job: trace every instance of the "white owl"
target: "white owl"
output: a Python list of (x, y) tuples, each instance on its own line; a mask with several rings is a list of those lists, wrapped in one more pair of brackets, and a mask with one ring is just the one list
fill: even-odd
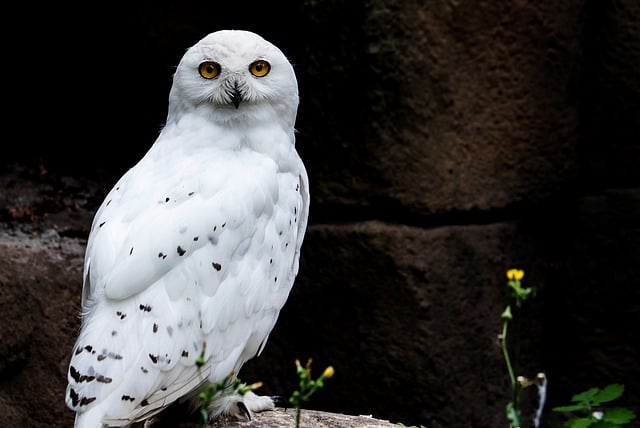
[[(276, 46), (249, 31), (225, 30), (209, 34), (186, 51), (175, 72), (170, 93), (166, 124), (145, 156), (116, 183), (95, 215), (85, 254), (82, 300), (82, 326), (70, 359), (65, 403), (76, 412), (75, 427), (128, 426), (134, 422), (146, 420), (177, 400), (196, 396), (209, 382), (219, 382), (231, 374), (236, 375), (244, 363), (261, 352), (295, 281), (310, 203), (306, 170), (295, 148), (294, 126), (299, 98), (296, 78), (290, 62)], [(210, 416), (242, 410), (247, 413), (273, 408), (273, 399), (250, 393), (215, 402)], [(195, 364), (203, 356), (204, 365)]]

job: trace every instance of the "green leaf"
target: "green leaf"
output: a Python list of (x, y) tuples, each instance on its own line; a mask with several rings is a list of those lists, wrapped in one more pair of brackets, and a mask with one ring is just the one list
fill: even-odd
[(600, 388), (594, 387), (575, 395), (571, 398), (572, 403), (573, 402), (590, 402), (594, 396), (600, 392)]
[(584, 428), (588, 427), (597, 421), (591, 418), (576, 418), (571, 420), (570, 420), (564, 425), (568, 428)]
[(617, 425), (613, 424), (613, 423), (602, 420), (598, 420), (589, 426), (591, 428), (617, 428)]
[(608, 402), (618, 398), (623, 394), (624, 390), (624, 385), (620, 384), (610, 384), (603, 389), (598, 392), (591, 398), (595, 407), (601, 403)]
[(555, 407), (551, 410), (558, 412), (572, 412), (587, 409), (587, 405), (583, 403), (579, 404), (564, 406)]
[(619, 425), (627, 423), (631, 421), (637, 417), (634, 412), (628, 409), (624, 408), (615, 408), (608, 410), (604, 413), (603, 420)]
[(512, 402), (509, 402), (506, 407), (506, 411), (507, 419), (511, 422), (511, 426), (519, 426), (520, 424), (518, 412), (515, 409)]

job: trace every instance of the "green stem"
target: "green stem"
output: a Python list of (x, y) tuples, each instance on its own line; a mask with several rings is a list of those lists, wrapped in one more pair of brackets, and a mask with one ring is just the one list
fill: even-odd
[(507, 339), (507, 332), (508, 320), (504, 320), (503, 325), (501, 340), (501, 346), (504, 357), (507, 367), (509, 375), (510, 380), (513, 388), (515, 389), (515, 385), (516, 383), (514, 373), (511, 364), (508, 352), (506, 343)]
[(296, 428), (299, 428), (300, 426), (301, 413), (301, 409), (302, 408), (298, 407), (296, 409)]
[[(520, 373), (520, 353), (521, 323), (521, 301), (516, 304), (516, 309), (514, 313), (513, 339), (513, 354), (514, 358), (513, 363), (513, 367), (514, 373)], [(520, 403), (521, 387), (522, 386), (516, 383), (513, 390), (513, 398), (514, 408), (519, 416)]]
[(520, 427), (519, 416), (519, 406), (518, 399), (517, 386), (515, 377), (508, 351), (507, 346), (507, 329), (509, 320), (505, 319), (503, 322), (503, 326), (501, 338), (500, 343), (503, 354), (508, 371), (510, 380), (511, 382), (513, 395), (512, 396), (512, 407), (515, 420), (514, 419), (512, 427)]

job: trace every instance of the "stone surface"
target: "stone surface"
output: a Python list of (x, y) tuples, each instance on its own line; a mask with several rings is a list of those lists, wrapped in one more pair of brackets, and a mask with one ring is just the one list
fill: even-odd
[[(254, 428), (296, 428), (296, 409), (277, 408), (272, 411), (267, 411), (255, 414), (251, 421), (242, 421), (226, 417), (220, 418), (210, 424), (203, 425), (197, 422), (172, 422), (168, 424), (164, 421), (158, 421), (156, 425), (160, 428)], [(388, 421), (374, 418), (369, 415), (350, 415), (302, 409), (300, 415), (299, 427), (330, 428), (390, 428), (399, 426)]]
[(0, 230), (0, 307), (2, 307), (0, 337), (0, 421), (2, 426), (11, 427), (29, 426), (34, 427), (67, 427), (72, 425), (73, 417), (64, 404), (69, 351), (73, 345), (79, 324), (78, 312), (79, 308), (84, 244), (78, 239), (62, 238), (51, 229), (42, 236), (31, 236), (20, 233), (10, 234)]
[[(300, 277), (261, 357), (248, 363), (241, 374), (243, 380), (264, 382), (262, 393), (287, 396), (297, 385), (293, 361), (312, 357), (314, 371), (333, 364), (337, 373), (309, 403), (309, 408), (437, 428), (507, 426), (504, 411), (510, 388), (496, 340), (502, 311), (509, 301), (504, 272), (513, 266), (525, 269), (525, 285), (535, 287), (538, 294), (524, 313), (522, 373), (531, 377), (541, 369), (550, 378), (545, 422), (558, 416), (548, 410), (587, 388), (617, 382), (628, 386), (620, 404), (640, 411), (640, 331), (635, 327), (640, 320), (640, 78), (640, 4), (636, 0), (531, 2), (408, 2), (395, 0), (349, 1), (262, 2), (238, 11), (237, 4), (157, 1), (151, 5), (112, 3), (78, 21), (65, 5), (53, 4), (25, 13), (29, 22), (17, 27), (14, 40), (31, 38), (35, 27), (44, 35), (35, 49), (16, 52), (17, 43), (9, 43), (5, 54), (26, 79), (18, 98), (6, 102), (21, 116), (6, 123), (15, 139), (7, 140), (0, 168), (0, 426), (69, 427), (73, 418), (63, 403), (67, 357), (77, 330), (83, 248), (94, 211), (114, 181), (144, 153), (163, 124), (172, 69), (188, 45), (214, 29), (234, 27), (256, 30), (280, 46), (295, 64), (301, 91), (297, 146), (309, 170), (312, 195), (310, 227), (303, 249)], [(91, 49), (78, 49), (79, 39), (90, 40)], [(535, 399), (527, 390), (527, 410)], [(70, 111), (55, 103), (76, 104)], [(24, 125), (23, 117), (38, 121)]]
[[(300, 427), (329, 428), (340, 428), (344, 427), (359, 428), (385, 428), (398, 427), (398, 424), (393, 424), (388, 421), (376, 419), (369, 416), (363, 415), (357, 416), (323, 412), (302, 409), (300, 419)], [(221, 420), (206, 427), (213, 428), (292, 428), (296, 427), (296, 411), (292, 409), (276, 409), (273, 411), (260, 413), (256, 415), (255, 419), (249, 422), (244, 422)]]

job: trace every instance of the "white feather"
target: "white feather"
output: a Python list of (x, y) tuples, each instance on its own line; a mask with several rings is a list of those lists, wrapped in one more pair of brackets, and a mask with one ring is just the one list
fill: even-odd
[[(177, 67), (169, 99), (169, 111), (165, 127), (145, 156), (116, 183), (97, 212), (92, 225), (85, 256), (82, 328), (71, 356), (66, 402), (77, 414), (76, 427), (124, 426), (148, 418), (178, 399), (192, 397), (208, 382), (218, 382), (239, 371), (245, 361), (260, 353), (292, 288), (298, 268), (300, 250), (307, 223), (309, 201), (307, 173), (295, 149), (294, 126), (298, 102), (297, 84), (293, 68), (279, 49), (252, 32), (226, 30), (210, 34), (188, 50)], [(202, 61), (216, 61), (220, 66), (220, 76), (205, 80), (197, 70)], [(265, 77), (255, 77), (249, 73), (250, 64), (258, 59), (270, 62), (271, 70)], [(235, 107), (228, 88), (240, 88), (240, 106)], [(201, 354), (206, 362), (201, 368), (195, 362)]]

